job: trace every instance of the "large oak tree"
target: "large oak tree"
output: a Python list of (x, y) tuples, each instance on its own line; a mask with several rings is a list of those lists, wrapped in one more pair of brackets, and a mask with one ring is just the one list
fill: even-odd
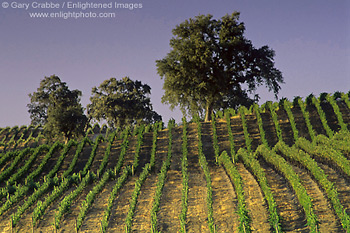
[(172, 109), (178, 105), (185, 115), (188, 111), (192, 115), (205, 113), (205, 120), (209, 121), (212, 111), (230, 107), (235, 108), (240, 105), (248, 105), (260, 97), (258, 95), (250, 97), (260, 85), (264, 85), (277, 96), (283, 78), (281, 72), (274, 67), (274, 51), (267, 46), (255, 48), (250, 41), (244, 37), (245, 26), (243, 22), (239, 22), (239, 13), (235, 12), (230, 15), (226, 15), (219, 20), (213, 19), (212, 15), (200, 15), (185, 21), (172, 30), (174, 36), (170, 41), (171, 51), (162, 59), (156, 61), (158, 74), (164, 79), (163, 89), (166, 91), (162, 98), (162, 102), (170, 105)]
[(123, 128), (128, 125), (134, 125), (141, 122), (152, 123), (162, 120), (161, 116), (156, 113), (153, 109), (149, 96), (151, 93), (151, 88), (146, 84), (144, 84), (140, 81), (132, 81), (129, 77), (125, 77), (119, 80), (112, 78), (101, 83), (99, 87), (94, 87), (92, 90), (92, 96), (90, 99), (91, 103), (87, 106), (89, 118), (99, 122), (104, 120), (107, 121), (108, 125), (115, 128), (119, 127)]

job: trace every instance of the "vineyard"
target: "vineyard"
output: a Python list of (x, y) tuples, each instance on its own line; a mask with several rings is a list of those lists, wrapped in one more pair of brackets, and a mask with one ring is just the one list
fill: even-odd
[(58, 142), (51, 143), (44, 136), (40, 127), (29, 126), (0, 128), (0, 232), (195, 232), (350, 232), (350, 95), (337, 92), (332, 95), (324, 93), (317, 97), (310, 95), (306, 99), (296, 98), (291, 102), (286, 99), (274, 103), (268, 102), (260, 106), (254, 105), (249, 109), (242, 107), (237, 111), (231, 109), (213, 114), (211, 122), (202, 122), (198, 117), (188, 122), (183, 118), (182, 122), (168, 121), (166, 129), (161, 122), (151, 125), (141, 125), (132, 129), (112, 130), (95, 125), (87, 130), (85, 137), (77, 141), (71, 140), (65, 144)]

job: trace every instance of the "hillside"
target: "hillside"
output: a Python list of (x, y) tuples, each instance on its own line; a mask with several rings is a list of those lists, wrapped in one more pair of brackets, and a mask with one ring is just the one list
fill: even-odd
[(211, 122), (200, 122), (197, 118), (191, 122), (169, 122), (167, 129), (161, 124), (141, 126), (131, 131), (107, 131), (100, 135), (97, 129), (89, 129), (85, 138), (78, 141), (71, 140), (65, 145), (59, 143), (49, 144), (38, 127), (17, 127), (0, 129), (0, 229), (5, 232), (202, 232), (350, 232), (350, 103), (348, 94), (323, 96), (306, 100), (284, 101), (255, 106), (250, 109), (242, 108), (236, 112), (230, 110), (216, 115)]

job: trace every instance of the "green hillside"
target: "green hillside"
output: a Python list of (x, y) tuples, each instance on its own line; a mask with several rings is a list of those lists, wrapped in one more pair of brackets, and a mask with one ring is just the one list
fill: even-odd
[(238, 111), (230, 110), (216, 113), (211, 122), (203, 122), (197, 118), (189, 122), (184, 119), (180, 122), (169, 121), (165, 129), (163, 122), (152, 125), (143, 125), (123, 131), (94, 126), (88, 129), (85, 137), (78, 140), (70, 140), (67, 144), (49, 142), (44, 136), (40, 127), (29, 126), (0, 128), (0, 232), (176, 232), (350, 232), (350, 94), (336, 93), (332, 95), (322, 94), (318, 99), (311, 95), (304, 100), (296, 98), (292, 103), (285, 99), (275, 103), (269, 102), (261, 106), (255, 105), (248, 109), (242, 107)]

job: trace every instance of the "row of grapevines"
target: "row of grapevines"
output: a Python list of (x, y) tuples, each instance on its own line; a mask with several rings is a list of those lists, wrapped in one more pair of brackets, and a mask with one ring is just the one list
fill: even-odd
[[(9, 196), (8, 197), (5, 203), (1, 206), (0, 210), (0, 214), (4, 213), (6, 211), (14, 204), (21, 200), (21, 198), (25, 195), (31, 190), (35, 188), (39, 189), (41, 185), (33, 183), (33, 178), (37, 176), (41, 169), (36, 169), (36, 170), (26, 177), (26, 184), (23, 186), (17, 186), (15, 191), (13, 195)], [(50, 179), (54, 177), (54, 176), (58, 170), (61, 163), (62, 163), (63, 159), (71, 146), (75, 143), (72, 139), (66, 146), (61, 155), (57, 161), (54, 168), (52, 169), (46, 177), (44, 177), (45, 182), (46, 182), (46, 178)], [(50, 151), (52, 152), (54, 147), (55, 146), (53, 146)], [(46, 184), (41, 184), (44, 185)]]
[(76, 230), (78, 231), (82, 225), (83, 222), (85, 218), (89, 208), (91, 207), (97, 195), (98, 194), (102, 191), (104, 187), (107, 182), (111, 178), (112, 174), (112, 170), (107, 170), (103, 175), (101, 179), (93, 188), (88, 194), (82, 204), (80, 209), (79, 214), (76, 221)]
[[(1, 143), (3, 145), (6, 147), (6, 144), (10, 144), (8, 143), (10, 142), (14, 141), (14, 137), (16, 136), (19, 131), (19, 127), (17, 126), (15, 126), (9, 130), (3, 139)], [(12, 132), (13, 134), (13, 136), (12, 136), (10, 140), (9, 140), (8, 139), (9, 136)], [(7, 139), (9, 142), (6, 143), (5, 141), (7, 141)], [(12, 138), (12, 141), (11, 141), (11, 140)]]
[(232, 131), (230, 119), (230, 115), (228, 114), (226, 114), (226, 119), (228, 131), (229, 138), (230, 144), (230, 151), (232, 159), (233, 163), (234, 162), (237, 160), (236, 156), (237, 158), (235, 151), (235, 146), (234, 139)]
[[(122, 175), (118, 178), (117, 182), (113, 188), (112, 192), (111, 192), (109, 197), (107, 206), (104, 212), (104, 215), (101, 221), (101, 232), (106, 232), (106, 228), (107, 229), (113, 203), (117, 195), (124, 184), (126, 180), (129, 176), (131, 172), (131, 170), (130, 166), (128, 166), (123, 169)], [(123, 140), (121, 147), (121, 152), (119, 157), (118, 162), (115, 168), (115, 175), (117, 176), (118, 173), (122, 166), (128, 145), (128, 140), (129, 128), (125, 129), (122, 136)], [(154, 129), (154, 135), (157, 135), (158, 130), (156, 126)]]
[(5, 131), (7, 131), (11, 129), (10, 127), (5, 127), (7, 128), (1, 128), (0, 133), (1, 136)]
[(0, 159), (0, 167), (1, 167), (7, 162), (16, 157), (21, 152), (18, 150), (14, 151), (9, 151), (6, 153), (2, 154), (1, 158)]
[(289, 158), (293, 160), (297, 161), (308, 170), (321, 186), (325, 191), (334, 208), (335, 212), (341, 221), (342, 225), (345, 230), (350, 231), (350, 217), (346, 213), (343, 206), (341, 205), (336, 188), (335, 189), (334, 184), (327, 179), (327, 175), (324, 172), (310, 156), (309, 154), (297, 149), (295, 146), (289, 147), (282, 142), (278, 142), (274, 149), (280, 152)]
[[(117, 175), (112, 172), (112, 170), (109, 170), (104, 173), (102, 178), (93, 188), (86, 197), (86, 198), (82, 204), (77, 220), (76, 228), (79, 230), (85, 218), (89, 208), (90, 208), (96, 197), (98, 193), (100, 193), (107, 182), (113, 175)], [(137, 145), (141, 148), (142, 142), (143, 137), (140, 137), (139, 136)], [(111, 134), (110, 145), (115, 137), (115, 134)], [(123, 154), (122, 158), (120, 155), (120, 161), (122, 161), (124, 156)], [(143, 130), (144, 129), (140, 130), (140, 133), (143, 134)], [(122, 163), (119, 163), (121, 162), (117, 163), (117, 166)], [(125, 150), (122, 151), (125, 152)]]
[[(140, 194), (141, 188), (144, 182), (148, 176), (152, 168), (150, 163), (147, 163), (143, 168), (143, 169), (139, 177), (136, 181), (135, 185), (135, 189), (133, 191), (130, 201), (129, 208), (125, 221), (126, 232), (131, 232), (132, 223), (137, 202), (139, 194)], [(141, 126), (138, 131), (138, 141), (137, 141), (132, 170), (133, 175), (139, 164), (139, 154), (141, 150), (141, 146), (143, 142), (144, 125), (141, 125)]]
[[(334, 137), (330, 139), (324, 135), (319, 135), (317, 136), (315, 141), (317, 144), (326, 145), (330, 146), (331, 147), (336, 150), (343, 152), (341, 153), (345, 153), (349, 154), (350, 152), (350, 143), (349, 145), (350, 137), (350, 133), (347, 133), (343, 131), (344, 132), (337, 132), (334, 136)], [(344, 134), (340, 136), (339, 137), (340, 134)]]
[(151, 170), (151, 168), (150, 163), (147, 163), (143, 168), (143, 169), (140, 175), (135, 184), (135, 188), (133, 192), (130, 200), (129, 209), (125, 220), (126, 230), (127, 233), (131, 232), (132, 223), (134, 214), (136, 208), (137, 200), (141, 190), (141, 188), (144, 182), (148, 176)]
[(251, 220), (248, 214), (248, 210), (246, 208), (245, 197), (244, 195), (242, 179), (235, 165), (233, 164), (226, 151), (223, 151), (220, 156), (219, 159), (220, 164), (222, 164), (230, 177), (232, 181), (235, 188), (236, 193), (238, 202), (238, 213), (240, 222), (239, 227), (239, 232), (251, 232), (250, 226), (250, 222)]
[(216, 163), (218, 162), (219, 152), (220, 154), (220, 149), (218, 144), (218, 140), (216, 124), (216, 120), (214, 116), (214, 114), (212, 114), (212, 119), (211, 124), (212, 124), (213, 140), (213, 145), (215, 156)]
[[(55, 223), (56, 229), (58, 229), (60, 225), (61, 220), (64, 214), (70, 210), (71, 204), (73, 200), (75, 200), (88, 184), (92, 182), (95, 178), (95, 174), (89, 171), (89, 170), (94, 159), (96, 155), (97, 149), (100, 142), (104, 139), (102, 135), (100, 135), (96, 138), (91, 152), (89, 158), (82, 171), (79, 172), (79, 176), (81, 180), (77, 188), (68, 195), (61, 201), (59, 205), (59, 209), (55, 216)], [(84, 142), (81, 142), (77, 149), (76, 153), (71, 164), (75, 164), (77, 160), (79, 155), (82, 151), (85, 144), (89, 142), (89, 140), (87, 136), (86, 136), (83, 141)], [(67, 171), (63, 173), (63, 177), (68, 176), (73, 170), (74, 166), (70, 166)]]
[(335, 96), (330, 96), (329, 93), (326, 97), (327, 100), (331, 105), (337, 118), (338, 122), (338, 123), (343, 131), (347, 131), (348, 129), (347, 123), (346, 125), (344, 122), (343, 117), (336, 100), (335, 101)]
[(92, 143), (90, 139), (86, 136), (84, 138), (78, 145), (73, 158), (71, 162), (70, 163), (69, 167), (62, 175), (62, 177), (66, 177), (73, 172), (73, 170), (77, 162), (79, 157), (83, 150), (85, 145), (87, 144), (91, 145)]
[(35, 141), (35, 140), (34, 136), (33, 136), (36, 131), (37, 130), (39, 126), (36, 126), (33, 130), (32, 129), (30, 134), (24, 142), (23, 145), (23, 147), (27, 147), (29, 143), (31, 140)]
[(105, 138), (101, 135), (99, 135), (95, 140), (95, 142), (90, 155), (88, 160), (84, 167), (83, 171), (81, 173), (82, 176), (85, 176), (89, 170), (91, 166), (96, 155), (97, 150), (100, 142), (102, 142), (104, 139)]
[(137, 139), (135, 152), (134, 159), (132, 167), (132, 173), (134, 176), (135, 171), (137, 168), (139, 164), (139, 157), (141, 149), (143, 142), (144, 133), (145, 129), (145, 126), (142, 124), (137, 131), (136, 129), (135, 132), (137, 132)]
[(129, 176), (131, 172), (131, 170), (130, 166), (128, 166), (124, 168), (122, 174), (118, 179), (109, 197), (107, 206), (104, 212), (104, 215), (101, 222), (101, 232), (105, 233), (108, 226), (110, 216), (114, 201), (118, 194), (120, 190), (123, 186)]
[(54, 186), (54, 188), (50, 195), (49, 195), (45, 198), (44, 202), (40, 201), (38, 201), (36, 206), (33, 211), (32, 218), (32, 222), (33, 226), (35, 226), (38, 220), (44, 215), (45, 211), (49, 206), (52, 202), (53, 202), (58, 198), (63, 195), (64, 191), (68, 189), (70, 186), (72, 182), (73, 177), (70, 177), (66, 178), (62, 178), (64, 179), (60, 182), (59, 186)]
[[(46, 209), (48, 208), (50, 204), (62, 195), (66, 189), (68, 189), (73, 182), (73, 180), (76, 180), (77, 175), (75, 174), (74, 173), (72, 177), (67, 177), (63, 176), (59, 186), (54, 186), (54, 190), (52, 191), (50, 195), (47, 196), (44, 202), (39, 201), (37, 205), (34, 210), (32, 220), (33, 218), (33, 225), (35, 225), (37, 220), (44, 214)], [(63, 161), (71, 146), (76, 144), (75, 140), (70, 140), (64, 149), (57, 161), (54, 167), (47, 176), (47, 178), (51, 178), (56, 174), (60, 167)]]
[(248, 151), (251, 152), (252, 140), (250, 137), (248, 130), (248, 128), (245, 116), (246, 108), (243, 106), (241, 106), (239, 110), (242, 122), (242, 125), (244, 133), (246, 145)]
[(256, 151), (257, 155), (261, 155), (267, 162), (271, 164), (286, 177), (296, 194), (299, 201), (305, 212), (308, 224), (310, 228), (311, 232), (317, 232), (318, 224), (317, 218), (313, 211), (312, 202), (305, 188), (301, 183), (299, 176), (295, 173), (291, 166), (280, 156), (274, 152), (262, 145), (260, 145)]
[[(311, 98), (311, 102), (316, 108), (322, 124), (326, 132), (327, 136), (331, 138), (334, 134), (333, 130), (331, 130), (328, 124), (327, 119), (325, 113), (322, 108), (318, 99), (317, 99), (312, 95), (311, 95), (307, 98)], [(310, 103), (310, 100), (307, 100), (308, 103)]]
[(242, 159), (244, 164), (254, 175), (259, 183), (260, 186), (268, 205), (269, 215), (269, 221), (272, 228), (276, 233), (283, 231), (281, 230), (280, 217), (277, 211), (277, 205), (275, 201), (271, 190), (268, 184), (265, 174), (258, 161), (252, 154), (242, 148), (238, 151), (238, 156)]
[(109, 160), (111, 150), (113, 142), (117, 135), (116, 136), (117, 132), (115, 130), (113, 133), (109, 135), (109, 142), (105, 152), (105, 154), (101, 163), (97, 172), (97, 176), (102, 175), (106, 167)]
[[(77, 228), (78, 230), (81, 226), (83, 221), (84, 220), (89, 208), (91, 207), (94, 201), (96, 196), (100, 193), (107, 182), (108, 180), (114, 176), (117, 176), (121, 168), (122, 162), (124, 158), (125, 153), (123, 153), (119, 156), (119, 160), (114, 170), (114, 172), (111, 170), (106, 171), (103, 175), (102, 179), (99, 182), (92, 190), (87, 196), (85, 201), (83, 202), (79, 215), (77, 219)], [(116, 136), (116, 130), (114, 133), (110, 134), (110, 138), (109, 140), (110, 142), (105, 154), (105, 158), (108, 157), (110, 152), (113, 141)], [(99, 171), (98, 169), (98, 174), (101, 174), (103, 170), (103, 163), (102, 161)], [(124, 140), (127, 141), (128, 132), (128, 128), (125, 132), (124, 136), (125, 134)], [(127, 146), (124, 141), (124, 146)], [(122, 151), (125, 152), (125, 150)]]
[(45, 193), (53, 186), (58, 184), (59, 183), (59, 179), (56, 177), (52, 178), (54, 179), (48, 179), (36, 190), (34, 192), (31, 196), (28, 197), (24, 203), (24, 204), (17, 208), (17, 211), (11, 217), (12, 221), (12, 227), (15, 227), (18, 222), (25, 211), (31, 206)]
[(212, 205), (213, 205), (212, 195), (211, 178), (207, 161), (205, 156), (203, 152), (202, 133), (202, 129), (201, 124), (198, 117), (195, 118), (195, 119), (197, 123), (197, 127), (198, 145), (199, 165), (202, 167), (206, 179), (207, 191), (207, 200), (208, 216), (208, 220), (209, 228), (210, 232), (215, 232), (215, 226), (213, 216), (213, 209)]
[[(28, 183), (28, 181), (32, 181), (33, 180), (42, 172), (44, 167), (47, 163), (52, 157), (55, 151), (61, 148), (62, 146), (63, 145), (58, 142), (56, 142), (50, 149), (48, 153), (45, 156), (38, 167), (31, 173), (24, 179), (26, 179), (26, 183)], [(63, 154), (65, 154), (69, 151), (66, 149), (69, 149), (72, 145), (74, 142), (72, 139), (66, 146)], [(50, 173), (52, 171), (51, 169)]]
[[(26, 209), (30, 207), (30, 203), (31, 205), (47, 191), (51, 188), (52, 185), (55, 186), (61, 184), (57, 177), (53, 178), (53, 177), (57, 172), (61, 163), (62, 163), (63, 159), (68, 151), (68, 149), (76, 142), (72, 139), (66, 146), (61, 155), (58, 159), (56, 163), (54, 168), (50, 171), (48, 175), (44, 177), (44, 183), (40, 185), (36, 185), (38, 189), (34, 191), (30, 198), (30, 202), (25, 202), (17, 211), (16, 219), (18, 218), (17, 222), (20, 217)], [(21, 187), (17, 189), (14, 195), (9, 198), (1, 208), (1, 212), (6, 211), (11, 206), (20, 200), (20, 198), (24, 196), (30, 190), (33, 184), (33, 180), (35, 176), (37, 176), (43, 168), (39, 167), (29, 175), (26, 179), (26, 185)], [(50, 149), (48, 154), (52, 153), (62, 145), (59, 143), (55, 143)], [(47, 207), (46, 205), (42, 206), (41, 204), (40, 209), (43, 215), (43, 213)], [(53, 184), (52, 183), (53, 180), (57, 180)], [(48, 197), (52, 199), (52, 194)], [(58, 197), (56, 194), (56, 198)], [(36, 218), (34, 222), (37, 220)]]
[(86, 175), (82, 178), (77, 188), (73, 191), (64, 197), (64, 198), (60, 203), (58, 209), (58, 210), (55, 215), (55, 227), (57, 230), (60, 226), (60, 225), (62, 218), (65, 213), (69, 212), (71, 205), (71, 204), (78, 196), (87, 186), (89, 184), (95, 179), (95, 175), (89, 171), (88, 171)]
[(342, 99), (345, 103), (347, 106), (349, 110), (350, 108), (350, 99), (349, 101), (350, 97), (350, 92), (349, 90), (348, 94), (342, 93), (341, 96)]
[(46, 157), (46, 163), (50, 157), (51, 158), (52, 155), (57, 148), (61, 146), (60, 143), (56, 143), (50, 148), (49, 146), (45, 145), (43, 145), (37, 148), (34, 153), (30, 156), (24, 165), (13, 175), (7, 180), (8, 184), (13, 184), (21, 178), (28, 170), (32, 165), (36, 159), (39, 155), (40, 154), (46, 150), (50, 149), (48, 153), (46, 154), (50, 154)]
[(326, 145), (315, 145), (303, 138), (301, 138), (296, 142), (296, 146), (297, 146), (302, 149), (308, 153), (312, 155), (317, 156), (328, 161), (328, 162), (336, 164), (343, 172), (349, 176), (350, 176), (350, 161), (345, 158), (341, 153)]
[(154, 126), (153, 131), (152, 146), (151, 153), (150, 164), (152, 168), (153, 168), (155, 164), (157, 143), (157, 139), (159, 130), (161, 130), (162, 124), (161, 122), (157, 122)]
[[(33, 183), (29, 183), (31, 184), (23, 185), (25, 186), (17, 185), (15, 188), (11, 186), (7, 186), (7, 188), (3, 190), (2, 191), (1, 195), (3, 196), (1, 197), (7, 196), (7, 198), (5, 202), (0, 208), (0, 215), (1, 215), (7, 211), (11, 206), (21, 200), (22, 197), (28, 193), (28, 191), (33, 189), (38, 186), (37, 185)], [(13, 195), (9, 195), (12, 194), (13, 192)]]
[(169, 120), (168, 127), (168, 152), (167, 157), (165, 162), (164, 160), (158, 176), (157, 186), (155, 192), (155, 194), (153, 198), (153, 203), (151, 211), (151, 232), (156, 232), (157, 226), (157, 214), (159, 210), (160, 201), (163, 189), (167, 175), (167, 172), (170, 166), (172, 154), (172, 130), (175, 125), (175, 121), (173, 120)]
[[(30, 128), (33, 128), (33, 126), (29, 125), (25, 131), (26, 132), (21, 133), (21, 135), (19, 139), (16, 139), (18, 134), (25, 126), (22, 126), (20, 130), (18, 130), (18, 126), (16, 126), (12, 128), (6, 127), (8, 128), (3, 128), (2, 132), (0, 132), (0, 135), (5, 133), (5, 130), (9, 130), (8, 131), (0, 143), (0, 146), (4, 146), (3, 150), (2, 151), (4, 152), (9, 149), (10, 149), (10, 147), (13, 143), (13, 146), (11, 150), (15, 150), (19, 144), (23, 142), (23, 148), (27, 147), (28, 144), (30, 140), (38, 141), (38, 138), (34, 138), (33, 135), (36, 130), (37, 130), (38, 126), (35, 127), (33, 131), (32, 129), (31, 132), (29, 136), (25, 139), (24, 138), (27, 130), (28, 132)], [(14, 134), (8, 142), (5, 141), (8, 140), (8, 137), (13, 131), (17, 131), (18, 132)], [(41, 138), (40, 136), (39, 140)]]
[(283, 141), (282, 132), (278, 119), (278, 117), (276, 111), (276, 106), (269, 101), (266, 103), (266, 107), (267, 106), (269, 110), (273, 121), (275, 126), (277, 137), (279, 141)]
[[(109, 170), (103, 173), (103, 171), (108, 162), (108, 160), (110, 153), (111, 147), (115, 137), (116, 137), (116, 132), (112, 133), (109, 138), (109, 143), (103, 159), (97, 172), (97, 177), (102, 176), (100, 180), (93, 188), (88, 194), (82, 204), (76, 222), (76, 230), (78, 231), (80, 228), (84, 220), (89, 209), (92, 205), (97, 195), (101, 192), (103, 188), (113, 175), (114, 175), (112, 170)], [(89, 170), (90, 166), (91, 165), (87, 164), (86, 165), (83, 172), (84, 174), (84, 171)], [(97, 148), (95, 145), (92, 151), (92, 153), (96, 154)], [(75, 195), (72, 196), (77, 196), (77, 194), (81, 192), (77, 191)], [(96, 140), (96, 144), (99, 142), (98, 137)], [(77, 188), (78, 191), (82, 190)], [(91, 159), (92, 163), (93, 159)], [(92, 157), (91, 155), (90, 158)]]
[(15, 128), (15, 132), (14, 133), (8, 142), (4, 143), (4, 149), (2, 150), (6, 151), (9, 147), (10, 150), (11, 145), (13, 145), (13, 149), (15, 149), (16, 145), (17, 147), (18, 140), (15, 140), (15, 139), (17, 135), (20, 131), (21, 130), (17, 128), (19, 127), (13, 127)]
[(316, 136), (315, 132), (311, 124), (309, 113), (306, 109), (305, 103), (304, 103), (300, 97), (296, 97), (293, 102), (294, 107), (299, 106), (300, 109), (304, 118), (311, 140), (311, 141), (315, 141), (314, 140)]
[(260, 109), (258, 105), (254, 103), (253, 108), (254, 108), (254, 112), (256, 117), (259, 129), (260, 137), (263, 144), (267, 147), (269, 147), (268, 142), (266, 138), (266, 136), (265, 131), (263, 127), (263, 123), (262, 118), (260, 113)]
[[(62, 200), (59, 206), (59, 210), (55, 216), (55, 225), (57, 230), (60, 225), (61, 220), (64, 214), (70, 210), (71, 205), (72, 201), (76, 199), (89, 183), (90, 183), (96, 178), (94, 174), (89, 171), (91, 164), (89, 161), (85, 166), (82, 173), (81, 171), (78, 176), (82, 177), (84, 172), (84, 171), (88, 171), (86, 176), (82, 178), (82, 181), (78, 186), (78, 187)], [(80, 224), (82, 224), (88, 209), (91, 205), (96, 195), (100, 192), (107, 181), (110, 178), (111, 174), (110, 174), (107, 180), (102, 178), (96, 189), (90, 192), (92, 192), (91, 196), (87, 196), (85, 202), (84, 200), (85, 205), (81, 208), (80, 213)], [(128, 128), (123, 132), (125, 132), (125, 136), (122, 145), (121, 153), (116, 167), (113, 174), (117, 173), (117, 167), (119, 167), (118, 170), (119, 171), (122, 162), (124, 158), (125, 152), (125, 148), (128, 144), (127, 140), (128, 132)], [(90, 158), (95, 157), (96, 152), (98, 144), (103, 138), (101, 134), (96, 140), (93, 148), (91, 152)], [(113, 133), (109, 140), (111, 145), (116, 135)], [(81, 225), (78, 227), (78, 222), (76, 226), (79, 230)], [(89, 159), (90, 162), (94, 159)], [(109, 170), (108, 173), (112, 173)], [(103, 176), (105, 176), (105, 172)], [(106, 153), (105, 156), (106, 158)], [(82, 147), (81, 148), (82, 151)]]
[(295, 120), (293, 114), (291, 110), (292, 106), (293, 106), (291, 102), (286, 99), (283, 102), (283, 107), (288, 116), (291, 126), (293, 133), (294, 141), (297, 141), (299, 137), (299, 133), (297, 128), (296, 125)]
[[(242, 123), (246, 143), (247, 151), (242, 148), (238, 151), (237, 155), (243, 160), (245, 165), (252, 170), (253, 170), (253, 174), (257, 177), (260, 185), (268, 202), (269, 207), (270, 219), (270, 224), (276, 233), (282, 230), (281, 229), (279, 221), (279, 217), (277, 211), (276, 204), (273, 197), (272, 193), (267, 183), (265, 175), (258, 162), (251, 154), (251, 143), (252, 141), (249, 135), (248, 129), (245, 117), (245, 111), (242, 106), (239, 111), (241, 115)], [(260, 120), (257, 119), (259, 125), (259, 129), (265, 137), (265, 132), (263, 128), (262, 121), (259, 111), (260, 111), (257, 105), (253, 106), (255, 114), (259, 116)], [(240, 211), (243, 215), (248, 213)], [(245, 216), (241, 216), (241, 219), (245, 219)], [(265, 144), (268, 144), (265, 138)], [(238, 176), (237, 179), (241, 179)]]
[(12, 162), (10, 166), (6, 168), (7, 169), (0, 173), (0, 182), (4, 181), (9, 176), (11, 175), (14, 169), (18, 164), (18, 163), (24, 159), (24, 157), (30, 153), (33, 153), (35, 149), (27, 148), (23, 150), (15, 157), (15, 158)]
[(124, 160), (129, 143), (128, 137), (130, 132), (128, 127), (125, 129), (124, 130), (122, 136), (123, 140), (121, 146), (120, 154), (116, 165), (114, 169), (114, 171), (116, 175), (119, 174), (120, 171), (124, 162)]
[(188, 156), (188, 147), (187, 128), (187, 124), (186, 119), (184, 116), (182, 119), (183, 125), (182, 146), (182, 156), (181, 160), (182, 174), (182, 184), (181, 213), (179, 218), (180, 220), (181, 232), (184, 233), (186, 232), (186, 220), (188, 205), (188, 189), (189, 191), (188, 184), (188, 178), (189, 180), (188, 173), (188, 164), (187, 160)]

